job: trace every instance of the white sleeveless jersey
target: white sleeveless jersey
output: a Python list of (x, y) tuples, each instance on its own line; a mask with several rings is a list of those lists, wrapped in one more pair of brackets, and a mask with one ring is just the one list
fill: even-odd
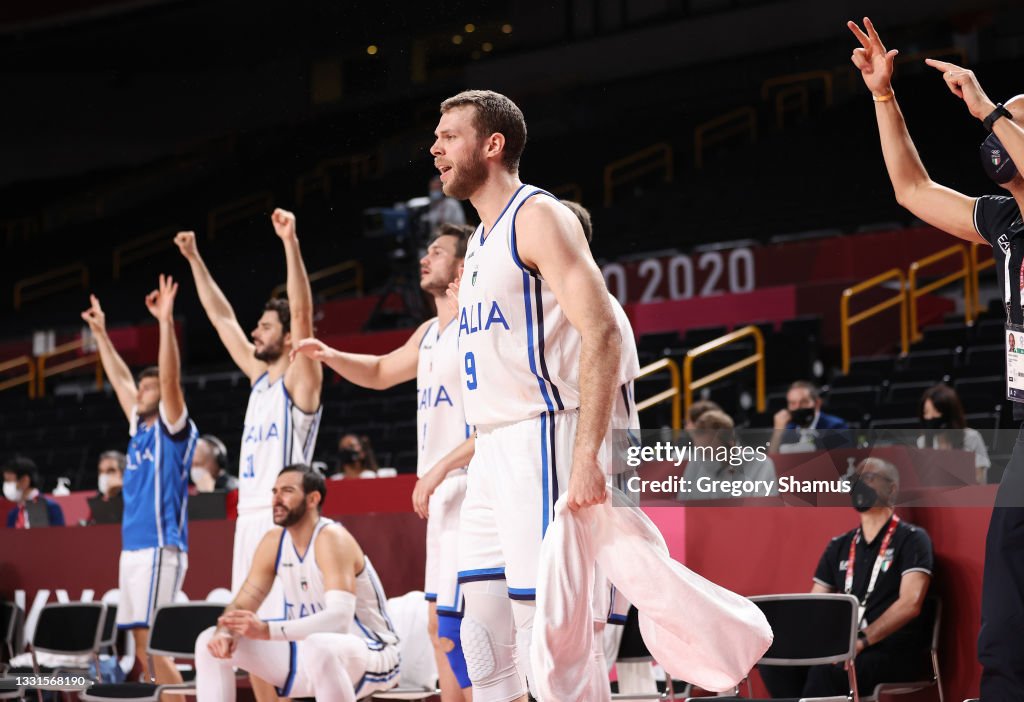
[[(296, 619), (311, 615), (323, 610), (326, 606), (323, 574), (316, 561), (315, 550), (316, 540), (324, 528), (336, 522), (322, 517), (316, 526), (305, 553), (300, 556), (286, 528), (282, 532), (275, 565), (275, 571), (282, 584), (285, 597), (285, 619)], [(398, 638), (386, 610), (386, 598), (378, 577), (368, 557), (364, 556), (364, 568), (356, 577), (356, 606), (353, 627), (349, 632), (385, 644), (397, 643)]]
[(637, 378), (640, 368), (635, 336), (630, 322), (622, 306), (614, 295), (609, 292), (609, 298), (621, 336), (620, 358), (618, 382), (620, 386), (629, 383)]
[(523, 266), (516, 249), (515, 219), (519, 209), (530, 197), (554, 197), (533, 186), (523, 185), (510, 200), (490, 231), (485, 234), (482, 224), (469, 240), (459, 295), (459, 351), (466, 419), (471, 425), (486, 425), (524, 420), (546, 412), (575, 409), (580, 405), (578, 385), (580, 338), (564, 315), (549, 286), (540, 276)]
[(436, 317), (428, 326), (419, 346), (417, 378), (417, 406), (418, 458), (417, 474), (420, 478), (440, 460), (469, 437), (470, 431), (465, 419), (459, 360), (458, 339), (458, 323), (454, 318), (444, 329), (440, 329)]
[(274, 484), (279, 473), (286, 465), (297, 463), (310, 464), (323, 407), (310, 415), (294, 405), (286, 389), (283, 376), (273, 383), (269, 383), (269, 374), (263, 373), (253, 385), (247, 409), (240, 453), (238, 511), (240, 515), (270, 509)]

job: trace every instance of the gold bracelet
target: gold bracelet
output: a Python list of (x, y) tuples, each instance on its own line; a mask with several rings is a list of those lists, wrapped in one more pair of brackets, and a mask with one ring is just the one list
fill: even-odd
[(877, 103), (886, 102), (894, 99), (894, 91), (890, 89), (890, 90), (887, 94), (879, 96), (879, 95), (872, 94), (873, 101)]

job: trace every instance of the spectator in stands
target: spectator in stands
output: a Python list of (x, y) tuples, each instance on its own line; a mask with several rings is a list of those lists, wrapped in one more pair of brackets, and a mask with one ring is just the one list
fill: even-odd
[(238, 479), (228, 472), (229, 459), (228, 452), (224, 444), (217, 436), (207, 434), (200, 437), (196, 444), (190, 475), (192, 482), (199, 492), (230, 492), (238, 489)]
[[(860, 44), (851, 56), (875, 102), (875, 113), (884, 159), (897, 201), (920, 219), (966, 242), (991, 246), (996, 272), (995, 278), (1011, 324), (1024, 324), (1019, 286), (1005, 282), (1020, 280), (1024, 237), (1019, 236), (1021, 212), (1024, 207), (1024, 181), (1019, 170), (1024, 161), (1024, 95), (1013, 96), (1005, 105), (995, 103), (984, 93), (973, 72), (948, 63), (929, 59), (925, 62), (942, 73), (947, 86), (990, 133), (980, 146), (981, 165), (990, 179), (1006, 192), (1002, 195), (968, 196), (934, 182), (921, 162), (891, 86), (896, 50), (887, 50), (869, 19), (865, 18), (865, 32), (852, 22), (847, 24)], [(1024, 491), (1024, 451), (1018, 440), (1001, 480), (987, 535), (978, 648), (978, 657), (983, 667), (980, 690), (982, 700), (1024, 700), (1024, 647), (1019, 645), (1024, 608), (1024, 548), (1019, 534), (1024, 533), (1024, 508), (1019, 500)], [(1024, 419), (1024, 404), (1015, 401), (1013, 415), (1016, 421)]]
[(429, 193), (430, 203), (425, 211), (421, 216), (421, 224), (424, 234), (428, 237), (442, 224), (464, 225), (466, 221), (465, 214), (459, 201), (453, 198), (447, 197), (443, 194), (441, 178), (434, 176), (429, 182)]
[[(867, 458), (857, 465), (851, 495), (853, 506), (860, 514), (860, 526), (832, 539), (826, 547), (814, 575), (813, 593), (851, 593), (861, 602), (861, 619), (856, 646), (855, 667), (859, 696), (870, 695), (877, 684), (914, 681), (929, 678), (929, 657), (932, 622), (920, 616), (932, 576), (933, 556), (931, 539), (923, 529), (900, 519), (894, 510), (899, 488), (899, 473), (893, 464), (879, 458)], [(820, 665), (807, 668), (760, 667), (762, 677), (774, 697), (814, 697), (845, 696), (848, 691), (847, 673), (841, 665)]]
[(687, 415), (684, 428), (688, 432), (692, 432), (698, 419), (707, 412), (712, 410), (722, 412), (722, 408), (715, 402), (708, 400), (700, 400), (691, 404)]
[(7, 528), (28, 528), (65, 525), (63, 511), (58, 504), (40, 493), (38, 473), (35, 463), (27, 457), (16, 456), (3, 466), (3, 496), (17, 505), (8, 512)]
[(114, 450), (102, 452), (99, 458), (97, 468), (98, 482), (98, 496), (104, 501), (120, 500), (123, 483), (124, 472), (126, 465), (126, 457), (124, 453)]
[[(749, 460), (744, 460), (737, 453), (738, 444), (732, 419), (720, 409), (707, 409), (698, 417), (689, 433), (694, 449), (710, 449), (716, 453), (721, 453), (720, 449), (726, 449), (731, 456), (736, 456), (735, 460), (690, 460), (687, 464), (684, 475), (692, 489), (678, 496), (682, 500), (718, 499), (745, 496), (767, 496), (763, 491), (740, 495), (721, 489), (722, 481), (772, 481), (772, 489), (767, 493), (774, 496), (778, 492), (775, 486), (776, 474), (773, 461), (769, 458), (760, 461), (755, 455)], [(697, 483), (702, 478), (709, 479), (709, 484), (716, 486), (712, 491), (706, 491)]]
[(844, 419), (821, 412), (822, 400), (818, 388), (811, 382), (804, 380), (797, 380), (791, 384), (786, 396), (787, 407), (778, 411), (774, 416), (774, 423), (770, 451), (786, 453), (827, 449), (851, 445), (852, 441), (847, 433), (848, 427)]
[(376, 478), (376, 461), (371, 448), (367, 451), (368, 447), (367, 438), (350, 433), (342, 436), (338, 445), (340, 467), (337, 473), (330, 477), (334, 480), (361, 478)]
[(980, 484), (985, 484), (988, 470), (991, 464), (984, 439), (978, 431), (967, 426), (962, 405), (956, 391), (947, 385), (941, 383), (927, 389), (922, 396), (920, 414), (923, 428), (929, 432), (918, 437), (917, 443), (920, 448), (926, 447), (938, 449), (957, 449), (972, 452), (975, 457), (976, 481)]

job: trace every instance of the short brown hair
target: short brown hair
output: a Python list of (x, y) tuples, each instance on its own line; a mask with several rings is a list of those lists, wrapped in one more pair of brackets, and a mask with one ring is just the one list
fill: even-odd
[(712, 409), (704, 412), (694, 423), (693, 434), (705, 439), (714, 439), (716, 445), (725, 446), (733, 443), (735, 439), (734, 434), (734, 422), (725, 412), (718, 409)]
[(148, 366), (138, 373), (136, 382), (139, 383), (146, 378), (155, 378), (159, 379), (159, 366)]
[(269, 300), (264, 307), (264, 311), (272, 311), (276, 312), (282, 325), (282, 333), (290, 333), (290, 307), (287, 299), (282, 297)]
[(706, 413), (710, 411), (715, 411), (722, 412), (722, 408), (715, 402), (708, 400), (701, 400), (693, 403), (690, 407), (687, 415), (690, 422), (695, 423)]
[(806, 380), (797, 380), (790, 385), (789, 390), (797, 390), (802, 389), (807, 391), (812, 401), (817, 402), (820, 398), (820, 392), (815, 384)]
[(527, 130), (524, 116), (518, 106), (509, 98), (496, 92), (487, 90), (467, 90), (445, 100), (440, 104), (440, 113), (444, 114), (454, 108), (470, 105), (476, 107), (473, 122), (478, 135), (485, 138), (497, 132), (504, 136), (505, 144), (502, 154), (502, 160), (508, 171), (514, 173), (518, 171), (519, 163), (527, 141)]
[(428, 246), (433, 243), (442, 236), (450, 236), (455, 238), (455, 256), (460, 259), (464, 259), (466, 254), (468, 241), (475, 230), (472, 226), (447, 223), (441, 223), (434, 231), (427, 243)]
[(592, 243), (593, 229), (591, 215), (588, 209), (576, 201), (564, 200), (559, 201), (570, 210), (576, 216), (580, 223), (588, 243)]

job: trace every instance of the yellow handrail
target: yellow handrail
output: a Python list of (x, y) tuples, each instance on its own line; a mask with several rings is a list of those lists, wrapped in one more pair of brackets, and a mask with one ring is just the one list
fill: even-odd
[(0, 391), (8, 389), (23, 384), (28, 385), (28, 395), (30, 399), (34, 399), (36, 395), (36, 385), (37, 369), (35, 361), (31, 356), (23, 355), (4, 362), (0, 363), (0, 373), (4, 373), (24, 365), (27, 369), (25, 374), (4, 380), (0, 382)]
[(114, 248), (112, 256), (112, 272), (114, 280), (119, 280), (122, 269), (127, 264), (145, 259), (174, 246), (173, 237), (177, 230), (172, 227), (165, 227), (126, 242)]
[[(684, 358), (683, 367), (683, 393), (684, 411), (688, 413), (691, 405), (693, 391), (700, 389), (751, 366), (756, 365), (756, 406), (758, 412), (765, 412), (766, 392), (765, 347), (763, 334), (759, 328), (751, 325), (742, 328), (689, 350)], [(749, 337), (755, 338), (755, 350), (754, 354), (712, 373), (695, 380), (692, 377), (694, 359)]]
[(822, 70), (817, 70), (779, 76), (765, 80), (762, 84), (761, 93), (763, 101), (768, 99), (772, 88), (797, 84), (803, 84), (806, 88), (806, 83), (820, 80), (823, 84), (825, 105), (831, 106), (833, 99), (833, 77), (830, 72)]
[(916, 63), (920, 63), (927, 58), (951, 57), (955, 56), (957, 59), (956, 63), (961, 66), (965, 66), (969, 64), (969, 60), (965, 49), (958, 47), (944, 47), (946, 48), (924, 50), (907, 55), (899, 54), (895, 59), (894, 64)]
[[(779, 91), (775, 96), (776, 126), (780, 129), (784, 129), (785, 117), (789, 104), (794, 105), (799, 112), (801, 117), (807, 118), (809, 111), (809, 93), (805, 84), (795, 84), (787, 87)], [(797, 100), (788, 102), (789, 98), (795, 98)]]
[[(983, 261), (979, 261), (978, 250), (983, 246), (977, 243), (972, 243), (970, 250), (971, 262), (971, 280), (973, 292), (973, 298), (975, 306), (974, 311), (975, 317), (981, 313), (983, 309), (980, 303), (979, 282), (979, 272), (995, 266), (995, 259), (991, 257)], [(985, 246), (984, 248), (991, 250), (991, 247)]]
[[(354, 272), (353, 278), (326, 289), (317, 291), (319, 295), (326, 297), (342, 292), (353, 290), (361, 297), (364, 291), (364, 277), (362, 263), (356, 260), (349, 260), (317, 271), (307, 276), (311, 284), (343, 272), (350, 271)], [(271, 293), (272, 298), (283, 297), (287, 291), (287, 283), (282, 283), (274, 288)]]
[(669, 358), (664, 358), (640, 369), (637, 379), (666, 369), (670, 372), (671, 387), (644, 400), (636, 403), (636, 407), (639, 412), (666, 401), (672, 400), (672, 428), (677, 431), (682, 428), (681, 390), (679, 369), (677, 363)]
[(708, 121), (696, 127), (694, 133), (694, 164), (696, 168), (702, 168), (704, 162), (703, 153), (706, 146), (721, 142), (733, 136), (749, 133), (751, 144), (757, 140), (757, 114), (753, 107), (744, 106)]
[(273, 207), (273, 194), (268, 191), (261, 191), (215, 207), (208, 213), (207, 226), (207, 235), (209, 239), (213, 239), (218, 228), (237, 222), (242, 221), (253, 215), (265, 213), (269, 216)]
[(40, 226), (40, 222), (39, 217), (33, 216), (27, 216), (0, 221), (0, 231), (3, 231), (6, 244), (9, 245), (13, 243), (16, 238), (25, 241), (33, 234), (38, 233)]
[[(965, 323), (970, 323), (973, 318), (974, 305), (970, 258), (966, 246), (957, 244), (911, 263), (908, 270), (909, 327), (912, 342), (920, 340), (923, 336), (918, 329), (917, 301), (921, 297), (937, 289), (962, 279), (964, 287), (964, 305)], [(962, 261), (962, 267), (955, 272), (919, 288), (917, 283), (920, 270), (936, 263), (958, 255)]]
[(79, 262), (17, 281), (14, 286), (13, 297), (14, 309), (19, 310), (23, 303), (43, 298), (51, 294), (76, 287), (80, 285), (82, 289), (88, 289), (89, 281), (89, 272), (84, 263)]
[[(667, 142), (660, 142), (640, 150), (630, 155), (614, 161), (606, 166), (604, 170), (604, 198), (605, 206), (610, 206), (614, 200), (614, 188), (619, 185), (634, 181), (639, 177), (658, 170), (664, 170), (663, 180), (667, 183), (671, 183), (674, 176), (674, 160), (672, 148)], [(634, 167), (623, 174), (618, 172), (630, 166)]]
[(52, 351), (39, 355), (37, 359), (38, 369), (38, 388), (37, 397), (45, 396), (46, 378), (79, 368), (91, 365), (95, 365), (96, 385), (98, 391), (103, 389), (103, 369), (99, 354), (95, 352), (47, 367), (50, 360), (55, 357), (84, 349), (85, 342), (81, 339), (56, 346)]
[[(850, 327), (872, 317), (896, 305), (900, 306), (901, 351), (905, 355), (909, 349), (908, 332), (906, 282), (903, 271), (896, 267), (844, 290), (840, 302), (840, 313), (842, 364), (843, 373), (848, 373), (850, 364)], [(894, 296), (870, 308), (850, 317), (849, 310), (850, 299), (855, 295), (894, 279), (899, 281), (899, 292)]]

